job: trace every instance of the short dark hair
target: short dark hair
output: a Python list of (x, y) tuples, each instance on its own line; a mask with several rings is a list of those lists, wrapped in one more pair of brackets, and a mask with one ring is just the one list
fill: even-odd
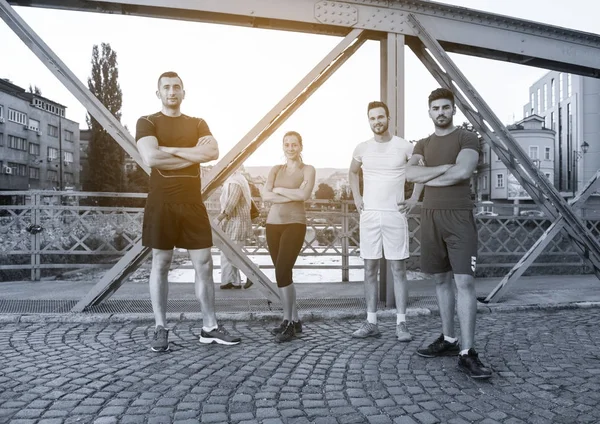
[(373, 101), (368, 104), (367, 113), (368, 114), (371, 109), (380, 108), (380, 107), (384, 109), (386, 113), (387, 118), (388, 117), (390, 116), (388, 107), (384, 102), (380, 101)]
[(293, 136), (297, 138), (298, 142), (301, 146), (303, 145), (301, 136), (298, 132), (294, 131), (289, 131), (285, 133), (283, 137), (284, 138), (288, 136)]
[(157, 83), (159, 90), (160, 88), (160, 82), (163, 77), (170, 78), (178, 78), (180, 79), (182, 88), (183, 88), (183, 82), (181, 78), (176, 72), (172, 71), (168, 71), (163, 73), (159, 76)]
[(440, 88), (433, 90), (430, 94), (428, 98), (428, 106), (430, 106), (433, 101), (441, 99), (446, 99), (451, 101), (452, 105), (455, 105), (455, 98), (453, 93), (451, 90), (444, 88)]

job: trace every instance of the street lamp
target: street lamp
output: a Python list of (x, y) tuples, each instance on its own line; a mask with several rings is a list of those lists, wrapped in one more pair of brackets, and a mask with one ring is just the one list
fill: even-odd
[(583, 155), (587, 153), (589, 148), (589, 144), (585, 141), (581, 145), (581, 150), (579, 151), (577, 150), (573, 151), (573, 158), (572, 175), (573, 173), (572, 182), (572, 188), (573, 198), (575, 195), (577, 190), (578, 170), (578, 164), (579, 160), (583, 158)]

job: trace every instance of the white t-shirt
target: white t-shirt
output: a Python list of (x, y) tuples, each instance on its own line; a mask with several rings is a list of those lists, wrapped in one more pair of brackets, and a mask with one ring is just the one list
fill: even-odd
[(412, 156), (413, 145), (400, 137), (394, 136), (389, 142), (378, 142), (373, 138), (359, 144), (354, 150), (353, 157), (356, 161), (361, 162), (363, 171), (363, 194), (364, 210), (398, 211), (398, 202), (404, 201), (405, 170), (407, 161)]

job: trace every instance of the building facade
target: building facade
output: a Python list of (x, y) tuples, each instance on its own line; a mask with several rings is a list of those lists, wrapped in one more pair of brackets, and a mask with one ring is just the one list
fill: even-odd
[(80, 190), (79, 124), (66, 118), (65, 113), (66, 107), (35, 93), (30, 93), (6, 80), (0, 79), (0, 190)]
[(531, 86), (529, 90), (529, 102), (524, 107), (524, 116), (538, 115), (544, 118), (545, 126), (555, 131), (554, 150), (554, 184), (565, 196), (569, 196), (581, 189), (600, 167), (600, 79), (586, 77), (551, 71)]
[[(480, 159), (472, 186), (477, 195), (477, 201), (491, 201), (499, 203), (527, 203), (531, 200), (530, 196), (487, 143), (483, 143)], [(544, 118), (536, 115), (531, 115), (521, 121), (506, 127), (531, 160), (552, 183), (554, 182), (555, 165), (554, 158), (555, 131), (545, 127)]]

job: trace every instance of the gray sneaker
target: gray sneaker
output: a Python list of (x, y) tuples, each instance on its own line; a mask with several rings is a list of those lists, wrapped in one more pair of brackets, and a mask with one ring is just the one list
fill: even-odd
[(165, 352), (169, 350), (168, 335), (168, 330), (163, 327), (159, 325), (159, 326), (155, 328), (153, 339), (151, 343), (151, 350), (155, 352)]
[(376, 324), (369, 323), (368, 321), (365, 321), (358, 330), (352, 333), (352, 337), (357, 338), (380, 337), (380, 332)]
[(396, 326), (396, 334), (398, 341), (403, 342), (408, 342), (412, 340), (412, 336), (408, 330), (407, 327), (406, 322), (402, 322)]

